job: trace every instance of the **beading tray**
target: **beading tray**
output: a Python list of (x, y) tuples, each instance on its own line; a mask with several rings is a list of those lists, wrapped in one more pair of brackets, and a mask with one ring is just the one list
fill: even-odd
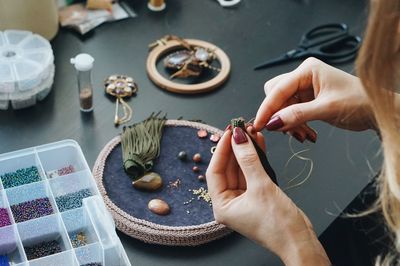
[(72, 140), (62, 141), (11, 152), (0, 155), (0, 265), (27, 266), (74, 266), (91, 265), (114, 266), (131, 266), (129, 260), (115, 231), (115, 225), (102, 200), (84, 156), (78, 143)]
[[(163, 179), (163, 189), (153, 192), (143, 192), (132, 187), (132, 180), (125, 172), (122, 165), (121, 136), (114, 137), (101, 151), (95, 163), (93, 171), (100, 193), (103, 197), (107, 207), (111, 213), (119, 230), (132, 237), (148, 243), (175, 246), (195, 246), (221, 238), (231, 232), (228, 228), (215, 222), (211, 206), (203, 200), (198, 200), (191, 190), (202, 187), (207, 188), (206, 182), (202, 182), (197, 179), (198, 174), (204, 174), (212, 155), (210, 150), (215, 144), (209, 138), (211, 134), (218, 134), (222, 135), (223, 131), (205, 124), (181, 120), (167, 120), (163, 132), (161, 143), (160, 155), (154, 162), (153, 171), (159, 173)], [(159, 198), (166, 201), (171, 208), (171, 213), (166, 216), (159, 216), (149, 211), (147, 207), (148, 201), (154, 198)], [(187, 152), (189, 158), (185, 161), (178, 160), (177, 154), (182, 150)], [(202, 162), (196, 165), (191, 158), (195, 153), (200, 153), (202, 157)], [(200, 139), (197, 135), (198, 129), (205, 129), (208, 133), (208, 138)], [(169, 187), (170, 182), (175, 182), (178, 177), (181, 181), (179, 188)], [(191, 168), (195, 165), (199, 166), (201, 173), (194, 173)], [(191, 203), (183, 204), (193, 198)]]

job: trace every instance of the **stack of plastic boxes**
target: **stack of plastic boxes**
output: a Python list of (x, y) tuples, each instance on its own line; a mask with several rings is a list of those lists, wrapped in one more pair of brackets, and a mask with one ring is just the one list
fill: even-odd
[[(79, 145), (75, 141), (67, 140), (59, 142), (0, 155), (0, 265), (15, 265), (48, 266), (52, 265), (63, 266), (88, 265), (119, 266), (131, 265), (116, 233), (114, 223), (103, 202)], [(36, 204), (30, 207), (26, 207), (29, 203), (45, 199), (47, 204)], [(32, 172), (36, 177), (30, 179)], [(85, 190), (87, 194), (78, 194)]]
[(50, 44), (47, 40), (40, 36), (27, 31), (11, 30), (0, 32), (0, 109), (7, 110), (10, 102), (14, 109), (19, 109), (31, 106), (36, 104), (37, 100), (41, 101), (47, 96), (51, 89), (53, 82), (55, 69), (53, 52)]

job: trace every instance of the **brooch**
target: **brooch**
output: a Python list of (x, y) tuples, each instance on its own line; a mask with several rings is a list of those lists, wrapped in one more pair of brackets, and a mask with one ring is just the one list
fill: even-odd
[[(130, 121), (133, 111), (131, 107), (122, 99), (130, 96), (135, 95), (138, 90), (138, 87), (133, 78), (125, 75), (111, 75), (104, 81), (105, 89), (106, 93), (112, 96), (116, 97), (116, 105), (114, 123), (117, 126), (124, 123)], [(121, 103), (123, 110), (123, 116), (119, 118), (119, 103)]]

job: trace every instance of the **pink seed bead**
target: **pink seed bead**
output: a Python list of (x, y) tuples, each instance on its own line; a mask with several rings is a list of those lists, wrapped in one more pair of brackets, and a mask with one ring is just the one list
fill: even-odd
[(202, 157), (201, 157), (200, 153), (195, 153), (197, 154), (194, 154), (193, 158), (192, 158), (194, 162), (198, 163), (202, 161)]
[(11, 224), (10, 218), (6, 209), (4, 208), (0, 208), (0, 227), (3, 227)]

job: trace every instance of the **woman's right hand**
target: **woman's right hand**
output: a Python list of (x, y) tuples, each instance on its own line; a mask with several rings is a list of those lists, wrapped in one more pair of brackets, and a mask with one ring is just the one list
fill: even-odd
[(300, 141), (309, 140), (315, 142), (317, 136), (315, 132), (306, 126), (306, 122), (314, 120), (321, 120), (341, 128), (358, 131), (364, 130), (374, 127), (373, 117), (368, 98), (359, 79), (358, 78), (340, 70), (330, 66), (315, 58), (307, 58), (299, 67), (293, 71), (276, 77), (266, 82), (264, 87), (266, 96), (257, 113), (254, 123), (254, 128), (258, 131), (262, 130), (264, 127), (268, 130), (275, 130), (285, 132), (289, 132)]

